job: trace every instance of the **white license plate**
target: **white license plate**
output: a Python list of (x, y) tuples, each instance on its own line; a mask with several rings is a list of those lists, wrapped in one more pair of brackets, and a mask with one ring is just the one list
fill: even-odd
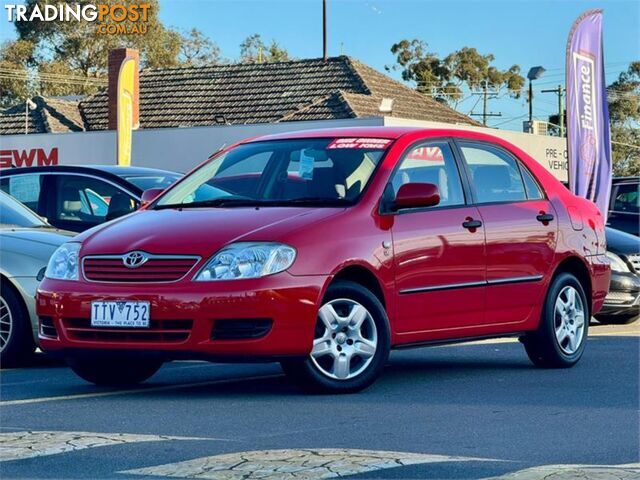
[(95, 301), (91, 303), (91, 327), (113, 327), (136, 328), (144, 328), (149, 327), (150, 315), (150, 303), (146, 301)]

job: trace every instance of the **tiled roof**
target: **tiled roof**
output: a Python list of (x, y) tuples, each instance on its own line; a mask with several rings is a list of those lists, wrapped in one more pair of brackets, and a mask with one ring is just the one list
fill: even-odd
[[(383, 97), (395, 98), (393, 116), (424, 120), (478, 125), (474, 120), (355, 60), (345, 56), (326, 59), (316, 59), (260, 64), (237, 64), (187, 68), (146, 70), (140, 73), (140, 128), (155, 128), (206, 125), (214, 125), (222, 121), (231, 124), (237, 124), (382, 116), (378, 109)], [(108, 115), (106, 90), (82, 101), (81, 106), (88, 130), (107, 129)]]
[[(474, 120), (349, 57), (341, 56), (327, 59), (316, 59), (260, 64), (239, 64), (184, 68), (143, 70), (140, 74), (140, 128), (189, 127), (224, 123), (237, 124), (353, 118), (385, 115), (412, 119), (478, 125)], [(53, 99), (42, 99), (44, 108), (32, 113), (30, 133), (53, 131), (102, 130), (108, 128), (108, 108), (106, 89), (76, 103)], [(0, 134), (24, 133), (24, 104), (0, 113)], [(378, 109), (384, 97), (394, 99), (392, 113), (383, 114)]]
[[(39, 96), (32, 99), (38, 108), (34, 110), (29, 109), (28, 120), (28, 133), (54, 133), (80, 131), (84, 129), (82, 119), (77, 101), (57, 98), (48, 98)], [(0, 135), (15, 134), (25, 134), (25, 120), (26, 104), (22, 103), (0, 111)]]

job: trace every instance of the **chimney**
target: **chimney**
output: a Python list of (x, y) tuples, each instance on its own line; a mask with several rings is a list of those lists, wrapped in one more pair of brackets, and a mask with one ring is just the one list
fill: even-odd
[(133, 59), (136, 65), (135, 70), (133, 100), (133, 125), (135, 129), (139, 124), (139, 53), (137, 49), (122, 48), (109, 51), (108, 60), (108, 129), (113, 130), (117, 130), (117, 102), (118, 80), (121, 67), (124, 61), (128, 59)]

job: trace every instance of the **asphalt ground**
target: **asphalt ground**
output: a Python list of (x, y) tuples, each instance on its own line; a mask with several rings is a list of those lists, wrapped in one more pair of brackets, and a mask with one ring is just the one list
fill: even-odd
[(640, 322), (631, 326), (592, 326), (586, 352), (578, 365), (569, 370), (548, 370), (533, 368), (518, 341), (504, 340), (393, 352), (383, 376), (368, 390), (349, 396), (306, 395), (288, 382), (277, 364), (242, 365), (177, 362), (165, 365), (153, 378), (133, 390), (99, 388), (83, 382), (61, 363), (40, 355), (30, 367), (0, 371), (0, 478), (194, 478), (235, 480), (266, 479), (374, 478), (445, 479), (640, 478)]

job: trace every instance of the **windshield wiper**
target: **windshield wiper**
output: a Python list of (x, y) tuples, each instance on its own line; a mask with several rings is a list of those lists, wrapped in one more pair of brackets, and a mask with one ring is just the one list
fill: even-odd
[(264, 200), (241, 197), (225, 197), (186, 203), (159, 205), (154, 208), (155, 210), (166, 209), (181, 209), (207, 207), (241, 207), (248, 206), (252, 207), (275, 206), (297, 206), (301, 205), (326, 206), (332, 207), (335, 206), (346, 206), (354, 204), (352, 200), (335, 198), (303, 197), (292, 199), (284, 199)]
[(298, 205), (302, 204), (307, 205), (332, 206), (344, 206), (354, 204), (353, 200), (346, 199), (342, 198), (332, 198), (310, 197), (301, 197), (297, 198), (285, 200), (276, 200), (272, 202), (284, 205), (292, 204), (290, 205)]
[(181, 209), (189, 208), (212, 207), (239, 206), (257, 206), (263, 203), (259, 200), (241, 197), (222, 197), (224, 198), (219, 198), (186, 203), (182, 203), (159, 205), (154, 208), (155, 210), (166, 209), (174, 209), (172, 208)]

